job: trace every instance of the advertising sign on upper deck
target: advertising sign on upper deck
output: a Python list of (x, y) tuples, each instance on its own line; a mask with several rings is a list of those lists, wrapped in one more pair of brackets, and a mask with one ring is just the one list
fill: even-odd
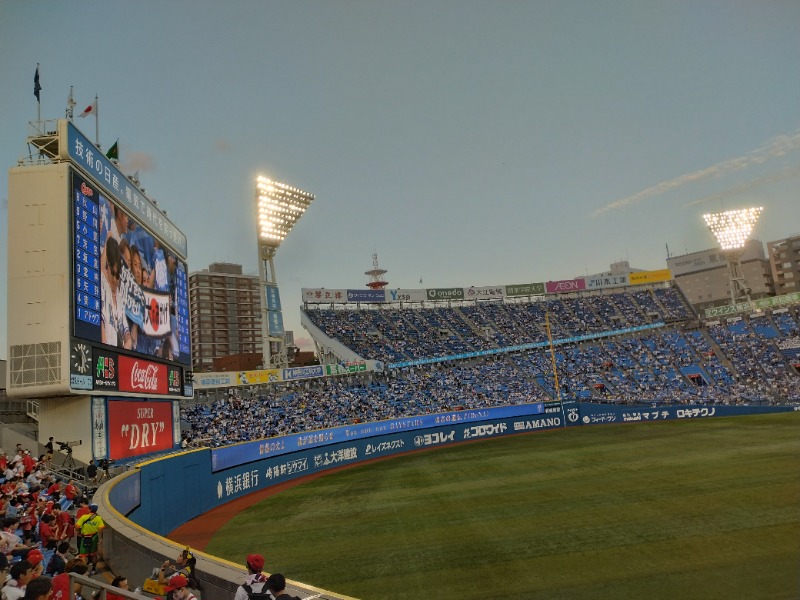
[(496, 286), (470, 287), (465, 289), (465, 298), (468, 300), (477, 300), (500, 299), (504, 297), (504, 286)]
[(327, 304), (332, 303), (345, 303), (347, 300), (347, 290), (343, 289), (308, 288), (307, 288), (302, 288), (302, 301), (306, 303), (323, 303)]
[(516, 297), (536, 295), (545, 295), (545, 284), (542, 282), (535, 282), (537, 283), (505, 285), (505, 291), (507, 297)]
[(581, 291), (586, 289), (586, 280), (583, 278), (578, 278), (576, 279), (569, 280), (549, 281), (545, 283), (545, 288), (548, 293), (565, 293)]
[(457, 300), (464, 300), (464, 288), (431, 288), (425, 290), (427, 300), (434, 301)]
[(625, 286), (629, 285), (629, 277), (626, 273), (619, 275), (599, 275), (585, 278), (587, 289), (600, 289), (612, 287)]
[(672, 279), (672, 271), (669, 269), (662, 269), (658, 270), (646, 271), (631, 273), (630, 276), (630, 285), (636, 285), (668, 281)]
[(373, 290), (369, 289), (365, 290), (355, 290), (347, 289), (347, 302), (372, 303), (381, 303), (386, 301), (386, 295), (384, 290)]
[(386, 302), (404, 302), (421, 303), (426, 300), (425, 291), (421, 289), (385, 289), (386, 297)]

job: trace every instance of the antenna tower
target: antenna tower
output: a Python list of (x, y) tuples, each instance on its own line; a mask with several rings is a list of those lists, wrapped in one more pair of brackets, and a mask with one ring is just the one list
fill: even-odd
[(389, 284), (383, 277), (388, 271), (379, 267), (377, 252), (372, 253), (373, 264), (373, 268), (365, 272), (370, 278), (366, 285), (373, 290), (383, 289)]

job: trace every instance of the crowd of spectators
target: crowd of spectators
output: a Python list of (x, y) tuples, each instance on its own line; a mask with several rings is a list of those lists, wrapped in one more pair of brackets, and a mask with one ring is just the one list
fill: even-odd
[[(19, 444), (10, 454), (0, 450), (0, 516), (2, 523), (0, 534), (0, 568), (3, 572), (1, 596), (3, 600), (44, 597), (65, 600), (70, 597), (70, 573), (85, 575), (93, 570), (97, 559), (88, 555), (81, 555), (78, 548), (84, 538), (81, 524), (87, 521), (102, 523), (95, 515), (97, 507), (88, 501), (85, 488), (72, 479), (62, 478), (51, 471), (53, 443), (52, 437), (46, 447), (48, 452), (35, 458), (30, 450)], [(73, 584), (71, 594), (80, 596), (80, 584)]]
[(220, 445), (348, 424), (459, 410), (572, 398), (587, 402), (677, 404), (716, 403), (720, 404), (800, 402), (800, 377), (790, 357), (780, 351), (776, 343), (799, 334), (796, 310), (746, 318), (700, 327), (695, 314), (674, 287), (535, 302), (490, 302), (457, 307), (427, 309), (309, 310), (318, 326), (367, 357), (400, 360), (433, 358), (488, 349), (501, 349), (527, 342), (547, 340), (545, 316), (555, 340), (585, 333), (607, 333), (654, 321), (664, 321), (667, 325), (651, 330), (576, 343), (557, 344), (554, 348), (559, 384), (556, 390), (550, 348), (505, 352), (463, 360), (446, 360), (377, 372), (230, 390), (226, 398), (185, 408), (182, 415), (192, 428), (192, 437)]
[(445, 356), (547, 341), (546, 314), (552, 338), (559, 339), (644, 325), (660, 321), (671, 322), (696, 316), (676, 287), (609, 294), (595, 294), (578, 297), (542, 297), (541, 301), (485, 302), (470, 302), (449, 307), (419, 308), (393, 306), (358, 310), (325, 308), (307, 309), (306, 314), (325, 335), (336, 339), (361, 356), (390, 363), (424, 358)]

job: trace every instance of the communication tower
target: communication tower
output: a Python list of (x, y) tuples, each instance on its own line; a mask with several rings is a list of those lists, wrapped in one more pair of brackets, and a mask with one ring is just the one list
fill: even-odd
[(365, 275), (369, 276), (370, 278), (366, 285), (371, 289), (376, 290), (384, 289), (389, 283), (383, 277), (388, 271), (379, 267), (377, 252), (372, 253), (373, 264), (373, 268), (365, 272)]

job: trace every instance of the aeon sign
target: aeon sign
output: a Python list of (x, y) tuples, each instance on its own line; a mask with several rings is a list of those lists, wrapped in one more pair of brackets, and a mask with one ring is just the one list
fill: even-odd
[(551, 281), (545, 282), (546, 292), (549, 293), (564, 293), (580, 291), (586, 289), (586, 282), (584, 278), (569, 280)]
[(118, 387), (119, 391), (147, 394), (155, 394), (164, 395), (168, 393), (168, 385), (169, 375), (167, 366), (138, 358), (134, 358), (120, 355), (118, 359), (119, 372), (118, 377)]

